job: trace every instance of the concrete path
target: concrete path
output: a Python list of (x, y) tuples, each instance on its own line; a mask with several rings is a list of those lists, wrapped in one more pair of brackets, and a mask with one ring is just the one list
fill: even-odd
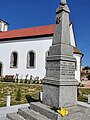
[(8, 107), (1, 107), (0, 110), (0, 120), (9, 120), (6, 118), (6, 114), (9, 113), (17, 112), (18, 110), (18, 108), (27, 107), (30, 105), (28, 104), (23, 104), (19, 105), (16, 105)]
[(77, 104), (81, 106), (90, 108), (90, 104), (83, 102), (78, 101)]
[[(18, 108), (27, 107), (31, 105), (27, 104), (22, 104), (20, 105), (16, 105), (8, 107), (1, 107), (0, 110), (0, 120), (9, 120), (6, 118), (6, 114), (9, 113), (18, 112)], [(85, 107), (89, 107), (90, 109), (90, 104), (82, 102), (79, 102), (78, 100), (77, 104), (82, 106)]]

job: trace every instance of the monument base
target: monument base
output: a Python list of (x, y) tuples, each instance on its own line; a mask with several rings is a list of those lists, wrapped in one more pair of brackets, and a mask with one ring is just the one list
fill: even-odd
[(75, 80), (75, 73), (76, 63), (76, 59), (71, 56), (59, 55), (55, 56), (49, 56), (47, 57), (46, 72), (46, 76), (43, 81), (43, 103), (52, 107), (62, 107), (75, 106), (77, 103), (77, 90), (78, 82), (79, 81)]
[[(78, 82), (75, 82), (71, 83), (73, 82), (68, 82), (67, 84), (62, 81), (61, 83), (57, 85), (49, 84), (44, 84), (43, 87), (43, 103), (52, 107), (58, 107), (56, 108), (61, 107), (67, 107), (76, 106), (77, 102), (77, 95), (76, 97), (77, 91), (77, 86)], [(45, 78), (44, 80), (46, 81)], [(49, 78), (48, 81), (49, 83)]]

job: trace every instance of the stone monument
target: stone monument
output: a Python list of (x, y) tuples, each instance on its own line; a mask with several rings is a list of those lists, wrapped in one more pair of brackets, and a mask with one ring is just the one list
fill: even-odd
[(60, 4), (56, 10), (56, 22), (54, 32), (53, 41), (52, 45), (49, 50), (49, 55), (46, 60), (47, 60), (46, 67), (46, 77), (44, 78), (43, 93), (43, 103), (50, 106), (61, 107), (68, 107), (75, 106), (77, 103), (77, 87), (78, 83), (76, 79), (75, 81), (75, 76), (76, 62), (75, 58), (73, 56), (73, 49), (71, 45), (70, 44), (70, 30), (69, 23), (70, 25), (69, 16), (70, 11), (69, 9), (66, 0), (61, 0)]
[[(66, 0), (61, 0), (60, 4), (57, 9), (56, 12), (56, 21), (54, 34), (52, 46), (51, 46), (49, 51), (49, 55), (47, 58), (46, 73), (46, 77), (44, 78), (43, 93), (43, 103), (37, 102), (31, 102), (30, 105), (30, 109), (26, 108), (20, 108), (17, 113), (13, 113), (7, 114), (7, 118), (10, 120), (90, 120), (90, 108), (89, 110), (86, 106), (80, 105), (77, 104), (77, 87), (78, 83), (76, 79), (75, 81), (75, 69), (76, 61), (74, 57), (73, 56), (73, 49), (71, 45), (70, 44), (70, 40), (69, 21), (69, 15), (70, 11), (67, 5)], [(59, 114), (50, 109), (52, 108), (50, 107), (64, 107), (68, 109), (69, 113), (68, 115), (63, 117)]]

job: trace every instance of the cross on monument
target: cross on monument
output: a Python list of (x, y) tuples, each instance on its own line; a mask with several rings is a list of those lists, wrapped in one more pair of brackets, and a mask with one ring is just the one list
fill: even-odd
[(57, 9), (56, 10), (56, 22), (54, 32), (52, 45), (49, 50), (49, 55), (46, 60), (46, 77), (44, 78), (43, 87), (43, 103), (50, 106), (60, 107), (64, 107), (73, 106), (77, 105), (77, 87), (78, 83), (76, 79), (75, 81), (75, 74), (76, 64), (76, 60), (73, 56), (73, 48), (70, 44), (70, 30), (69, 23), (70, 25), (69, 16), (70, 11), (69, 9), (66, 0), (61, 0), (61, 1)]

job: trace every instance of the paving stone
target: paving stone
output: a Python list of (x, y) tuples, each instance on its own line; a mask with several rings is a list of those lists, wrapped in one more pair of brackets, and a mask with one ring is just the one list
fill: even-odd
[[(37, 103), (33, 102), (35, 103), (31, 103), (30, 109), (27, 107), (25, 107), (18, 109), (18, 114), (16, 113), (12, 113), (7, 115), (7, 116), (9, 119), (10, 120), (90, 120), (90, 107), (89, 107), (78, 105), (72, 108), (67, 108), (69, 112), (70, 113), (66, 116), (64, 117), (60, 117), (62, 116), (58, 114), (51, 110), (49, 106), (43, 104), (38, 102)], [(8, 120), (5, 118), (1, 119), (0, 120)], [(54, 116), (55, 114), (56, 116), (56, 117)], [(46, 117), (49, 116), (51, 117)]]
[(5, 117), (1, 117), (0, 120), (9, 120), (9, 119)]
[[(69, 115), (66, 116), (61, 119), (63, 120), (90, 120), (90, 108), (85, 107), (81, 106), (76, 106), (78, 107), (75, 107), (69, 110)], [(61, 120), (59, 117), (58, 120)]]
[(21, 108), (23, 109), (19, 109), (18, 114), (19, 114), (26, 120), (30, 120), (28, 119), (33, 120), (51, 120), (46, 117), (42, 115), (38, 112), (34, 111), (30, 109), (25, 109)]
[(38, 112), (43, 115), (50, 119), (55, 120), (57, 120), (58, 116), (58, 114), (51, 110), (50, 107), (39, 102), (34, 102), (30, 104), (30, 109), (34, 110), (34, 111)]
[(7, 113), (7, 118), (10, 120), (25, 120), (25, 119), (16, 113), (9, 113), (8, 115)]

